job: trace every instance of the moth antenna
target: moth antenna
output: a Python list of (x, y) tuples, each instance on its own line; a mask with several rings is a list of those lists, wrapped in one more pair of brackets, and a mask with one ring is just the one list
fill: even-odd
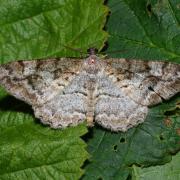
[(64, 47), (73, 51), (79, 52), (83, 58), (83, 54), (86, 55), (87, 55), (87, 53), (82, 51), (82, 49), (78, 48), (68, 47), (70, 46), (63, 45)]
[(120, 50), (108, 51), (104, 52), (107, 54), (120, 53), (129, 51), (126, 49), (124, 50)]

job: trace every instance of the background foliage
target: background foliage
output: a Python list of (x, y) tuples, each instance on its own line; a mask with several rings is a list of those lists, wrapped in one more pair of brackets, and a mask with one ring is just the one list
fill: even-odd
[[(172, 176), (175, 180), (179, 179), (180, 169), (177, 165), (179, 161), (179, 154), (171, 161), (172, 155), (179, 151), (180, 147), (180, 100), (178, 95), (172, 99), (150, 109), (148, 116), (145, 122), (137, 127), (131, 129), (125, 133), (113, 133), (96, 126), (87, 133), (87, 129), (84, 124), (73, 128), (69, 128), (65, 130), (53, 130), (40, 124), (38, 120), (34, 118), (31, 107), (20, 101), (6, 94), (4, 90), (0, 90), (0, 179), (79, 179), (82, 175), (82, 179), (139, 179), (157, 176), (158, 177), (167, 171), (172, 174), (172, 167), (176, 169), (176, 175)], [(30, 1), (20, 0), (12, 0), (6, 1), (0, 0), (1, 5), (0, 8), (0, 59), (1, 63), (22, 59), (28, 59), (54, 57), (61, 57), (82, 56), (79, 52), (69, 48), (80, 49), (84, 52), (90, 47), (96, 47), (100, 49), (104, 46), (104, 42), (107, 42), (104, 50), (109, 56), (141, 59), (150, 60), (164, 60), (179, 63), (180, 55), (180, 2), (172, 0), (110, 0), (106, 2), (107, 7), (103, 5), (103, 0), (58, 0), (48, 1), (34, 0)], [(154, 174), (154, 165), (160, 165), (156, 170), (161, 173)], [(110, 54), (109, 51), (119, 50), (119, 52)], [(102, 29), (104, 26), (109, 35)], [(108, 9), (109, 6), (110, 12), (108, 17)], [(163, 178), (168, 177), (164, 174)]]
[[(23, 59), (43, 58), (60, 56), (80, 56), (79, 52), (73, 51), (66, 47), (86, 49), (93, 43), (98, 49), (102, 46), (108, 34), (102, 31), (107, 13), (107, 9), (101, 0), (93, 0), (89, 1), (79, 0), (70, 0), (66, 1), (62, 0), (45, 1), (37, 0), (28, 1), (22, 0), (14, 0), (6, 1), (0, 0), (0, 15), (0, 59), (1, 63)], [(80, 137), (87, 132), (87, 127), (83, 125), (73, 128), (69, 128), (65, 130), (53, 130), (42, 125), (38, 120), (34, 118), (31, 107), (8, 95), (1, 89), (0, 94), (0, 178), (5, 180), (10, 179), (49, 179), (79, 179), (83, 172), (81, 168), (84, 161), (88, 158), (88, 154), (86, 150), (86, 144)]]

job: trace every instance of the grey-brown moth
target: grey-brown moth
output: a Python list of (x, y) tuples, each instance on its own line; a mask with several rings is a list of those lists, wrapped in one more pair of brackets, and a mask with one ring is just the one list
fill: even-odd
[(48, 124), (53, 128), (65, 128), (69, 126), (75, 126), (85, 121), (91, 127), (95, 122), (106, 128), (115, 131), (124, 131), (144, 121), (148, 112), (148, 108), (170, 98), (180, 91), (180, 65), (166, 62), (119, 59), (110, 58), (102, 60), (92, 51), (87, 59), (63, 58), (41, 60), (23, 61), (18, 61), (5, 64), (0, 66), (0, 84), (11, 94), (17, 98), (26, 102), (32, 106), (36, 117), (40, 119), (43, 124)]

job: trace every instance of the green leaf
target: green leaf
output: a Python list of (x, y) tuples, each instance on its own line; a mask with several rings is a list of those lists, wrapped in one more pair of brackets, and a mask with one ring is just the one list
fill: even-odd
[(142, 168), (134, 166), (133, 167), (133, 180), (162, 180), (179, 180), (180, 178), (180, 153), (179, 153), (172, 157), (172, 158), (171, 162), (166, 164), (162, 166), (157, 166), (146, 168)]
[[(94, 128), (93, 132), (93, 138), (89, 140), (88, 145), (89, 153), (91, 154), (90, 163), (86, 167), (86, 173), (83, 179), (96, 179), (101, 178), (105, 180), (114, 179), (127, 179), (131, 172), (131, 165), (136, 164), (143, 166), (147, 166), (159, 164), (163, 164), (171, 160), (171, 153), (174, 153), (180, 150), (180, 132), (179, 134), (180, 126), (180, 117), (178, 113), (174, 113), (178, 108), (176, 104), (178, 98), (175, 98), (166, 104), (162, 104), (156, 107), (151, 108), (147, 117), (144, 123), (136, 127), (131, 129), (125, 133), (115, 133), (104, 130), (100, 128)], [(173, 113), (167, 112), (171, 108)]]
[(102, 6), (103, 0), (93, 0), (89, 1), (83, 0), (70, 0), (66, 1), (62, 0), (44, 0), (46, 1), (38, 0), (33, 0), (29, 1), (25, 0), (12, 0), (6, 1), (0, 0), (1, 5), (0, 8), (0, 27), (1, 25), (0, 34), (0, 54), (2, 63), (19, 59), (29, 59), (51, 57), (63, 57), (80, 56), (79, 50), (77, 51), (69, 49), (70, 48), (79, 49), (85, 53), (88, 48), (92, 46), (98, 48), (102, 47), (107, 38), (107, 34), (102, 30), (108, 10), (106, 6)]
[(87, 145), (79, 137), (83, 135), (87, 132), (85, 125), (81, 125), (73, 128), (68, 128), (65, 130), (53, 130), (48, 127), (43, 126), (40, 122), (31, 115), (31, 108), (27, 105), (9, 96), (4, 96), (0, 101), (0, 171), (0, 180), (19, 179), (34, 179), (79, 179), (83, 172), (81, 168), (80, 168), (85, 160), (89, 157), (85, 149)]
[[(71, 49), (79, 49), (85, 52), (90, 46), (101, 48), (104, 42), (107, 38), (107, 34), (102, 30), (108, 10), (103, 4), (103, 0), (93, 0), (89, 1), (83, 0), (56, 0), (48, 1), (34, 0), (30, 1), (20, 0), (13, 1), (13, 0), (6, 1), (0, 0), (1, 5), (0, 8), (0, 55), (1, 57), (0, 62), (4, 63), (21, 59), (28, 59), (54, 57), (63, 57), (80, 56), (79, 50), (77, 51)], [(42, 125), (38, 120), (34, 119), (33, 113), (31, 107), (21, 102), (10, 96), (7, 96), (6, 92), (2, 90), (0, 93), (0, 179), (61, 179), (79, 179), (83, 172), (81, 167), (83, 163), (88, 157), (85, 143), (79, 138), (87, 132), (85, 125), (81, 125), (73, 128), (68, 128), (64, 130), (53, 130)]]
[[(171, 158), (171, 154), (180, 150), (180, 137), (179, 133), (180, 125), (180, 117), (178, 103), (179, 98), (178, 95), (173, 99), (157, 106), (150, 108), (148, 116), (143, 124), (131, 129), (125, 133), (115, 133), (107, 131), (101, 128), (94, 128), (87, 138), (88, 142), (88, 147), (91, 157), (85, 168), (86, 172), (83, 179), (113, 179), (124, 180), (131, 177), (132, 165), (136, 164), (143, 167), (160, 164), (163, 164), (169, 162)], [(180, 48), (179, 44), (180, 40), (180, 34), (179, 21), (180, 17), (177, 9), (179, 6), (178, 1), (136, 0), (109, 0), (108, 5), (111, 11), (106, 27), (106, 28), (109, 33), (108, 45), (106, 51), (111, 57), (117, 57), (132, 58), (148, 60), (165, 60), (179, 63), (180, 55)], [(112, 51), (116, 51), (116, 53), (109, 53)], [(156, 8), (160, 6), (162, 7), (160, 9)]]
[(118, 50), (120, 54), (110, 54), (111, 56), (129, 58), (135, 58), (153, 60), (166, 60), (174, 62), (180, 62), (180, 23), (180, 10), (179, 12), (180, 5), (179, 1), (171, 0), (164, 0), (160, 1), (156, 0), (118, 0), (120, 1), (113, 0), (109, 0), (108, 3), (111, 11), (111, 15), (108, 20), (107, 26), (106, 28), (110, 35), (108, 42), (108, 48), (107, 52), (110, 51)]

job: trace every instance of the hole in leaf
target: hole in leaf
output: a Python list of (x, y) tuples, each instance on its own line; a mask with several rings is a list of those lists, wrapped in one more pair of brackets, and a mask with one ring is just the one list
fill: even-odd
[(124, 143), (125, 142), (125, 138), (121, 138), (120, 141), (120, 143)]
[(103, 178), (102, 177), (98, 177), (98, 179), (96, 180), (103, 180)]
[(119, 146), (115, 145), (114, 145), (113, 149), (115, 150), (113, 151), (117, 151), (117, 147)]
[(151, 13), (152, 13), (152, 7), (150, 3), (148, 3), (146, 7), (148, 12)]
[(164, 139), (163, 135), (160, 135), (159, 137), (162, 142)]

